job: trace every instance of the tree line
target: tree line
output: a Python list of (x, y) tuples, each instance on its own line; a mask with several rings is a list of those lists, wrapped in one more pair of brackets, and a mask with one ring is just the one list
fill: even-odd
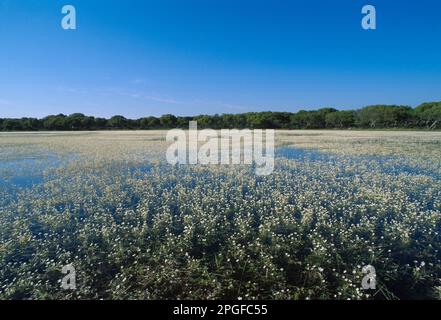
[(146, 130), (180, 128), (188, 128), (189, 121), (198, 121), (198, 128), (208, 128), (219, 129), (223, 128), (278, 129), (345, 129), (358, 128), (369, 129), (408, 128), (435, 130), (433, 129), (441, 129), (441, 102), (422, 103), (416, 109), (408, 106), (388, 105), (377, 105), (369, 106), (356, 110), (346, 110), (340, 111), (333, 108), (323, 108), (318, 110), (308, 111), (302, 110), (296, 113), (284, 112), (254, 112), (239, 114), (202, 115), (190, 117), (183, 117), (167, 114), (160, 117), (145, 117), (138, 119), (128, 119), (120, 115), (114, 116), (109, 119), (89, 116), (79, 113), (68, 115), (61, 114), (48, 116), (41, 119), (32, 118), (10, 119), (0, 119), (0, 131), (41, 131), (46, 130), (53, 131), (64, 130), (69, 131), (92, 130)]

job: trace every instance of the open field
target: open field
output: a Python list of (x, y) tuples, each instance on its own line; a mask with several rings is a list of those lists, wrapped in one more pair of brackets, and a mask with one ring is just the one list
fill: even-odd
[[(0, 298), (7, 299), (231, 299), (378, 299), (441, 298), (441, 132), (385, 131), (276, 131), (276, 168), (271, 176), (256, 176), (251, 166), (170, 166), (165, 160), (166, 148), (165, 131), (124, 131), (120, 132), (76, 132), (0, 133)], [(77, 275), (77, 290), (62, 290), (60, 283), (62, 266), (73, 264)], [(376, 268), (377, 289), (362, 290), (362, 267), (369, 264)]]

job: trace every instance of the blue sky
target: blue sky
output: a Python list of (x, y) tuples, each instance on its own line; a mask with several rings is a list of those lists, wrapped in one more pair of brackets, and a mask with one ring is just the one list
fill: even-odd
[[(346, 109), (379, 103), (416, 105), (424, 101), (441, 100), (441, 2), (437, 0), (402, 1), (348, 0), (265, 0), (158, 0), (154, 1), (120, 0), (111, 1), (97, 0), (0, 0), (0, 117), (44, 116), (49, 114), (82, 112), (86, 114), (106, 117), (117, 114), (132, 118), (170, 113), (181, 115), (232, 113), (269, 110), (278, 111), (293, 111), (323, 107)], [(377, 9), (377, 31), (366, 31), (361, 28), (361, 7), (372, 3)], [(77, 31), (61, 29), (61, 7), (66, 4), (75, 5), (77, 12)]]

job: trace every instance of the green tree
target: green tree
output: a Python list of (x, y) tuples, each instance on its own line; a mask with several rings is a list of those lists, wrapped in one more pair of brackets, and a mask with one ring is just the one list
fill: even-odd
[(326, 127), (331, 128), (350, 128), (354, 127), (355, 123), (355, 116), (354, 111), (339, 111), (335, 112), (332, 112), (327, 114), (325, 118), (326, 126)]
[(18, 119), (7, 119), (3, 121), (3, 130), (8, 131), (20, 131), (24, 129), (20, 120)]
[(175, 128), (177, 123), (177, 119), (176, 116), (169, 114), (167, 114), (160, 117), (160, 123), (161, 127), (166, 128)]
[(430, 129), (435, 129), (441, 127), (441, 102), (433, 102), (431, 103), (425, 103), (419, 106), (415, 109), (415, 113), (417, 120), (420, 125)]
[(359, 127), (368, 128), (381, 128), (402, 127), (406, 127), (410, 125), (412, 121), (412, 108), (407, 106), (385, 105), (372, 105), (364, 108), (358, 111), (356, 117), (356, 123)]
[(57, 115), (52, 115), (47, 117), (42, 120), (43, 122), (43, 128), (47, 130), (69, 130), (71, 129), (66, 126), (66, 118), (67, 118), (64, 114), (61, 114)]
[(108, 120), (108, 124), (109, 128), (116, 129), (123, 129), (127, 127), (128, 122), (126, 118), (122, 116), (118, 115), (116, 116), (114, 116)]

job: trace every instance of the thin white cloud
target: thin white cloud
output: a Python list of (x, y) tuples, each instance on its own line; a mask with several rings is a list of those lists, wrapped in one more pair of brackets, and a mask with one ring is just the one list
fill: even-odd
[(5, 99), (0, 99), (0, 105), (7, 106), (9, 106), (13, 104), (12, 101)]
[(141, 95), (140, 98), (147, 100), (163, 103), (174, 104), (189, 104), (186, 102), (180, 101), (170, 98), (166, 98), (158, 96), (145, 95)]
[(194, 105), (210, 107), (209, 106), (220, 108), (218, 107), (223, 108), (234, 111), (245, 111), (250, 110), (250, 107), (248, 106), (230, 103), (222, 101), (210, 101), (198, 100), (194, 100), (192, 104)]
[(214, 103), (218, 105), (221, 107), (223, 107), (227, 109), (239, 111), (244, 111), (249, 110), (249, 107), (242, 105), (233, 104), (229, 103), (226, 103), (222, 101), (219, 101)]
[(133, 90), (129, 90), (121, 88), (108, 87), (99, 90), (109, 94), (115, 94), (128, 97), (135, 99), (139, 99), (151, 101), (168, 104), (183, 105), (189, 104), (186, 102), (182, 101), (172, 98), (154, 94), (149, 94), (141, 91)]
[(143, 78), (136, 78), (138, 79), (134, 79), (130, 82), (133, 84), (138, 85), (143, 85), (147, 84), (148, 80), (147, 82), (147, 79)]
[(63, 86), (59, 85), (60, 86), (54, 86), (53, 89), (57, 91), (69, 93), (83, 94), (88, 92), (87, 91), (83, 89), (76, 88), (67, 86)]

